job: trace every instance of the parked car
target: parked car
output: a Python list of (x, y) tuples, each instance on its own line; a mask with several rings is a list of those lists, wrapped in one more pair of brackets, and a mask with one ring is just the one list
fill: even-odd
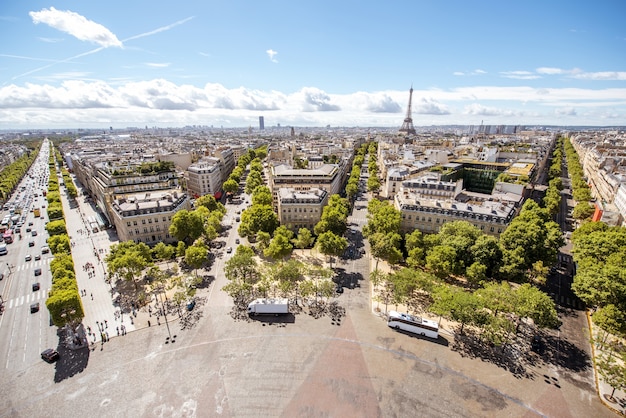
[(192, 311), (195, 306), (195, 300), (191, 300), (187, 303), (186, 307), (188, 311)]
[(238, 238), (235, 240), (236, 244), (240, 244), (240, 239)]
[(228, 252), (226, 253), (231, 253), (232, 251), (232, 247), (228, 247), (226, 251)]
[(49, 363), (52, 363), (60, 358), (60, 357), (59, 353), (55, 350), (51, 348), (48, 348), (41, 353), (41, 358), (45, 361)]
[(37, 231), (36, 230), (32, 230), (32, 236), (37, 236)]

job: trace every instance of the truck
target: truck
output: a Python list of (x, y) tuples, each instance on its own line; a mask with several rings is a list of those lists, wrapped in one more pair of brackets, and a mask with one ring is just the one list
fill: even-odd
[(40, 210), (39, 208), (35, 208), (33, 209), (34, 217), (36, 217), (36, 218), (40, 216)]
[(288, 299), (284, 298), (260, 298), (256, 299), (249, 303), (248, 308), (248, 315), (268, 314), (272, 314), (277, 316), (280, 314), (285, 314), (289, 313), (289, 306)]

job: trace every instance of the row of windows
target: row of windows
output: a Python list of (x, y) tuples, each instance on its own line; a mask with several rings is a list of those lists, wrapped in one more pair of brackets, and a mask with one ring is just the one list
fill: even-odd
[[(296, 213), (306, 213), (308, 209), (304, 208), (294, 208), (293, 212)], [(318, 213), (320, 209), (316, 208), (310, 208), (308, 212), (313, 213)], [(292, 212), (291, 208), (286, 208), (288, 209), (283, 208), (282, 212), (285, 213), (290, 213)]]
[[(165, 217), (162, 217), (162, 222), (172, 221), (171, 220), (171, 216), (166, 216), (168, 217), (163, 216)], [(149, 224), (153, 223), (153, 219), (148, 217), (147, 222)], [(139, 221), (135, 220), (132, 223), (133, 226), (137, 226)], [(154, 223), (158, 223), (160, 219), (155, 217), (154, 219)], [(141, 219), (141, 223), (145, 225), (146, 223), (146, 219)], [(131, 226), (131, 221), (127, 221), (127, 226), (129, 227)]]
[[(422, 230), (431, 231), (438, 231), (440, 226), (432, 226), (428, 224), (432, 224), (432, 220), (430, 217), (426, 219), (427, 218), (422, 217), (422, 221), (427, 223), (420, 223), (419, 218), (416, 218), (413, 224), (413, 228)], [(483, 231), (485, 230), (485, 225), (479, 224), (472, 224), (476, 227)], [(435, 224), (441, 224), (441, 225), (445, 224), (446, 220), (441, 220), (441, 223), (439, 218), (436, 218)], [(489, 230), (493, 234), (495, 231), (495, 227), (490, 225)], [(501, 234), (503, 230), (500, 226), (497, 230), (497, 234)]]
[[(134, 236), (132, 235), (138, 236), (143, 235), (148, 233), (144, 228), (144, 232), (142, 235), (137, 229), (134, 231), (131, 230), (127, 232), (129, 236)], [(158, 235), (154, 235), (150, 236), (153, 238), (151, 241), (156, 241), (154, 238), (158, 238), (159, 241), (162, 241), (162, 236), (163, 235), (159, 234)], [(169, 233), (166, 233), (165, 236), (166, 239), (169, 239), (170, 237)], [(150, 237), (149, 235), (147, 238), (146, 236), (146, 242), (150, 242)], [(135, 239), (141, 240), (141, 236)], [(151, 230), (150, 232), (156, 232)], [(157, 230), (157, 232), (161, 232), (159, 231)]]
[(282, 217), (283, 220), (285, 220), (289, 221), (293, 219), (294, 220), (307, 220), (305, 219), (319, 220), (319, 216), (309, 215), (295, 215), (287, 214)]

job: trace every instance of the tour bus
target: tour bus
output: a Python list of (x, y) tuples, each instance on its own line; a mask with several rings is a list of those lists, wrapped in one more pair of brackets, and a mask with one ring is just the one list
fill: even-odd
[(13, 230), (9, 229), (5, 231), (2, 236), (5, 243), (9, 244), (13, 242)]
[(438, 330), (438, 322), (411, 315), (394, 311), (390, 311), (388, 315), (388, 326), (395, 329), (398, 329), (435, 339), (439, 337)]

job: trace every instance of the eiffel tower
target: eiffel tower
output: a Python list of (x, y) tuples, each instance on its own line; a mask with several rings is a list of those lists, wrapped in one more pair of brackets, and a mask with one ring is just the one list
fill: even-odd
[(411, 86), (408, 106), (406, 116), (402, 125), (400, 129), (399, 128), (399, 132), (404, 132), (407, 134), (411, 134), (415, 135), (416, 133), (413, 123), (411, 113), (411, 108), (413, 88)]

